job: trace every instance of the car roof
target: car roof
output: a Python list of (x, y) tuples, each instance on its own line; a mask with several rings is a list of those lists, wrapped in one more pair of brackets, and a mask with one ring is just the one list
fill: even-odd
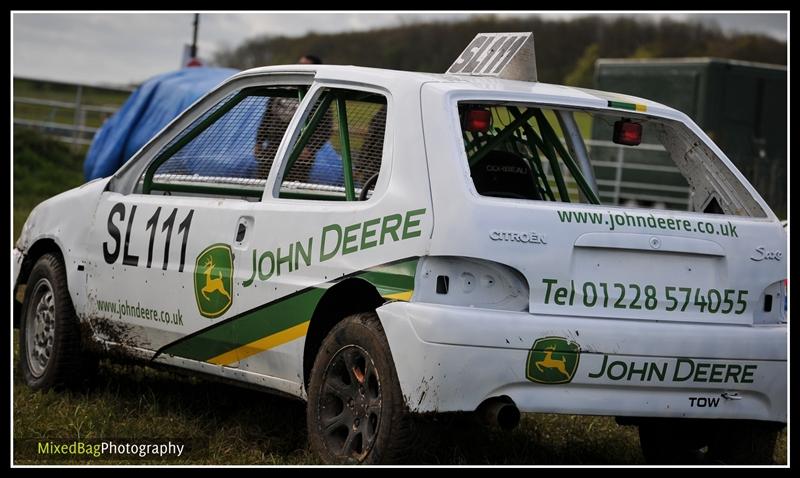
[(382, 86), (391, 90), (396, 87), (413, 85), (417, 88), (426, 83), (435, 83), (435, 88), (442, 92), (459, 91), (467, 92), (508, 93), (514, 96), (532, 96), (547, 100), (548, 103), (604, 108), (608, 107), (610, 101), (633, 103), (646, 106), (648, 112), (656, 115), (676, 118), (684, 115), (680, 112), (657, 102), (625, 94), (539, 82), (531, 82), (505, 79), (494, 77), (443, 74), (385, 69), (346, 65), (279, 65), (255, 68), (243, 71), (233, 78), (281, 73), (312, 73), (318, 81), (352, 81)]

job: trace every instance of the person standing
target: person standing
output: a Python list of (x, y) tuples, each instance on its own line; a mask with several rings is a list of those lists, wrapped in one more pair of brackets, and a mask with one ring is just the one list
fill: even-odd
[[(333, 131), (333, 117), (330, 108), (317, 126), (315, 133), (298, 158), (294, 166), (296, 170), (293, 179), (314, 184), (319, 184), (337, 186), (343, 185), (343, 170), (341, 157), (330, 142), (330, 138)], [(257, 132), (256, 143), (254, 153), (257, 161), (271, 165), (277, 151), (278, 146), (299, 104), (299, 100), (292, 98), (274, 98), (269, 101)], [(298, 59), (298, 64), (322, 64), (322, 60), (317, 56), (307, 53)]]

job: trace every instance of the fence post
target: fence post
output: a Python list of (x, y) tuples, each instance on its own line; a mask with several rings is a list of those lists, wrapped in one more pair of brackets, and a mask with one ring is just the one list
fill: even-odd
[(614, 194), (614, 204), (619, 206), (620, 200), (620, 195), (622, 175), (623, 166), (624, 158), (624, 148), (617, 146), (617, 163), (615, 175)]
[(81, 106), (82, 100), (83, 86), (78, 84), (76, 93), (73, 125), (75, 129), (73, 130), (72, 147), (73, 150), (77, 149), (78, 144), (78, 140), (81, 134), (82, 118), (82, 110)]

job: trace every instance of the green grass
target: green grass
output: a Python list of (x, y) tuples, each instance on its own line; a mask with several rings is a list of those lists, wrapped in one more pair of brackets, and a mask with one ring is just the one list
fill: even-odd
[[(49, 106), (15, 103), (14, 108), (14, 119), (20, 119), (58, 123), (71, 125), (75, 123), (74, 112), (74, 108), (54, 108)], [(107, 115), (103, 113), (94, 111), (87, 111), (84, 120), (84, 126), (97, 128), (101, 126)]]
[(59, 193), (80, 185), (84, 182), (83, 173), (83, 164), (84, 154), (80, 151), (73, 152), (67, 145), (47, 137), (33, 130), (18, 128), (14, 132), (14, 150), (13, 163), (14, 169), (13, 188), (14, 200), (13, 207), (14, 239), (18, 237), (24, 223), (33, 207), (42, 201)]
[[(123, 365), (104, 362), (92, 384), (81, 390), (54, 392), (33, 392), (23, 384), (17, 372), (14, 382), (14, 419), (15, 439), (78, 439), (85, 440), (114, 437), (118, 439), (174, 439), (191, 440), (199, 447), (182, 459), (167, 462), (177, 464), (314, 464), (319, 462), (306, 448), (305, 410), (302, 402), (233, 386), (134, 365)], [(634, 428), (616, 426), (611, 418), (546, 415), (525, 416), (521, 427), (509, 433), (484, 427), (460, 416), (443, 416), (419, 424), (422, 437), (410, 451), (409, 462), (433, 464), (531, 464), (643, 463)], [(99, 463), (91, 459), (66, 461), (62, 458), (47, 461), (51, 463)], [(40, 459), (17, 459), (17, 463), (43, 463)], [(140, 459), (114, 463), (143, 463)]]
[[(260, 464), (291, 465), (320, 463), (306, 446), (305, 406), (302, 402), (204, 379), (138, 365), (102, 362), (95, 377), (84, 388), (62, 391), (34, 392), (25, 385), (17, 372), (18, 352), (15, 345), (14, 406), (14, 439), (26, 441), (20, 446), (30, 446), (28, 440), (77, 440), (110, 439), (135, 441), (173, 439), (189, 441), (197, 447), (179, 459), (132, 459), (108, 461), (93, 458), (76, 460), (55, 457), (48, 460), (22, 455), (15, 448), (15, 463), (151, 464)], [(643, 464), (636, 428), (617, 426), (612, 417), (591, 417), (545, 414), (527, 414), (517, 429), (507, 432), (482, 425), (464, 415), (443, 415), (417, 423), (417, 438), (408, 453), (407, 462), (415, 464), (624, 464)], [(786, 430), (781, 433), (776, 453), (777, 463), (786, 464)]]

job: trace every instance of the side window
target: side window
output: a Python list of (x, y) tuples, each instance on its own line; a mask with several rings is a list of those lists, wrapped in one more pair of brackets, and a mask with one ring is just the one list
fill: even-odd
[(331, 200), (357, 200), (368, 199), (377, 180), (382, 158), (385, 133), (387, 102), (384, 96), (377, 94), (336, 89), (325, 89), (320, 95), (307, 118), (305, 126), (288, 157), (287, 164), (281, 183), (280, 198)]
[(196, 120), (161, 150), (143, 176), (142, 191), (146, 194), (174, 194), (260, 198), (279, 145), (293, 116), (299, 105), (301, 87), (255, 87), (243, 89), (228, 96)]

